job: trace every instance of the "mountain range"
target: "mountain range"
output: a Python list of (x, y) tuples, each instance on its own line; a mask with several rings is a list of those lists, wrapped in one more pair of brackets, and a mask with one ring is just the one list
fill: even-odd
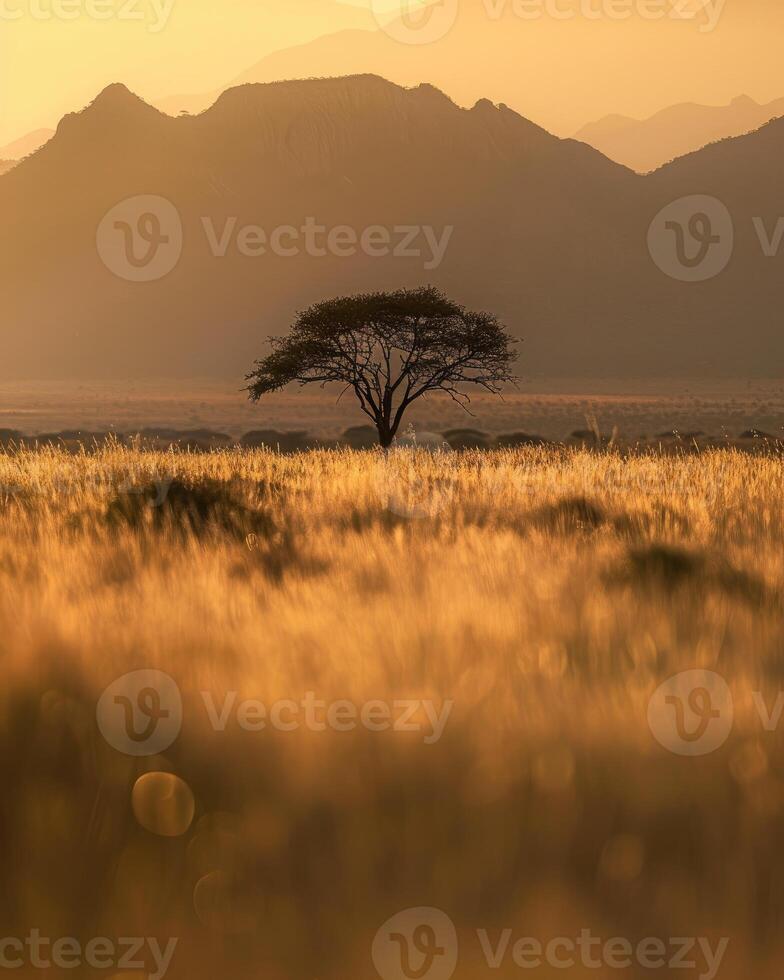
[[(642, 120), (614, 113), (582, 126), (573, 137), (592, 146), (610, 159), (640, 173), (646, 173), (712, 142), (749, 133), (775, 118), (784, 116), (784, 98), (761, 104), (745, 94), (724, 105), (717, 106), (683, 103), (669, 106)], [(424, 64), (426, 52), (416, 49), (408, 51), (408, 60), (401, 60), (400, 47), (381, 32), (346, 30), (268, 55), (230, 81), (226, 86), (206, 93), (165, 97), (156, 101), (156, 106), (168, 114), (199, 113), (211, 106), (222, 92), (242, 84), (266, 83), (283, 78), (304, 78), (312, 76), (317, 69), (327, 75), (340, 74), (340, 66), (348, 62), (360, 71), (372, 71), (372, 66), (385, 65), (384, 76), (406, 83), (417, 69), (432, 72), (432, 66)], [(533, 93), (517, 93), (516, 103), (533, 103)]]
[[(745, 94), (724, 105), (715, 106), (692, 103), (680, 103), (664, 108), (644, 120), (614, 113), (582, 126), (573, 137), (592, 146), (610, 159), (640, 173), (646, 173), (712, 142), (749, 133), (775, 118), (784, 116), (784, 98), (761, 104)], [(407, 57), (402, 59), (400, 46), (381, 31), (352, 29), (329, 34), (304, 44), (269, 54), (217, 90), (197, 94), (169, 96), (156, 100), (155, 105), (167, 114), (200, 113), (212, 105), (223, 91), (244, 84), (267, 83), (283, 78), (308, 78), (315, 74), (338, 75), (344, 65), (351, 64), (353, 70), (363, 72), (381, 71), (384, 76), (406, 84), (419, 73), (448, 74), (432, 62), (428, 45), (412, 48), (403, 44)], [(545, 116), (552, 114), (539, 107), (533, 92), (529, 89), (515, 93), (515, 104), (530, 104)], [(496, 51), (492, 60), (496, 64), (501, 56)]]
[[(776, 46), (784, 26), (784, 9), (772, 0), (748, 0), (741, 4), (673, 1), (669, 17), (660, 10), (649, 19), (639, 8), (635, 15), (601, 16), (598, 3), (562, 2), (563, 15), (548, 17), (549, 5), (541, 2), (520, 3), (496, 0), (439, 0), (429, 5), (428, 16), (413, 14), (419, 4), (365, 0), (351, 26), (264, 54), (240, 74), (229, 73), (222, 88), (172, 97), (170, 91), (147, 91), (154, 104), (168, 112), (199, 112), (211, 105), (219, 91), (245, 83), (265, 83), (279, 80), (373, 73), (410, 88), (425, 79), (451, 95), (460, 105), (470, 106), (483, 97), (502, 102), (560, 136), (570, 136), (588, 121), (613, 110), (640, 119), (684, 100), (684, 92), (693, 102), (718, 103), (736, 97), (741, 84), (753, 94), (770, 98), (781, 96)], [(665, 65), (686, 66), (683, 71), (661, 69)]]
[[(495, 311), (524, 342), (519, 374), (593, 376), (776, 375), (784, 348), (779, 322), (782, 293), (781, 260), (765, 257), (752, 219), (758, 216), (773, 239), (780, 205), (780, 161), (784, 152), (784, 120), (775, 121), (750, 135), (709, 146), (643, 178), (583, 143), (553, 136), (508, 108), (482, 100), (465, 110), (429, 84), (407, 89), (371, 75), (328, 79), (243, 85), (225, 92), (201, 115), (171, 118), (116, 84), (105, 89), (86, 110), (65, 116), (52, 139), (0, 178), (0, 264), (6, 326), (0, 374), (9, 377), (238, 377), (266, 350), (265, 338), (286, 330), (296, 311), (328, 295), (433, 282), (464, 304)], [(697, 193), (721, 200), (736, 225), (734, 255), (722, 273), (705, 282), (684, 282), (666, 275), (650, 256), (648, 236), (652, 220), (671, 201)], [(140, 195), (163, 199), (182, 222), (182, 256), (162, 277), (138, 283), (118, 275), (101, 236), (107, 232), (122, 241), (123, 220), (113, 220), (117, 204)], [(397, 240), (399, 228), (418, 229), (419, 254), (377, 255), (369, 247), (347, 257), (337, 245), (322, 255), (290, 247), (259, 255), (237, 245), (258, 241), (259, 229), (300, 228), (309, 220), (325, 228), (384, 229)], [(145, 209), (138, 226), (147, 238), (177, 237), (176, 228), (157, 226)], [(423, 228), (447, 248), (435, 264)]]
[(784, 97), (762, 105), (748, 96), (741, 96), (724, 106), (709, 106), (687, 103), (671, 106), (644, 120), (639, 120), (620, 115), (610, 115), (583, 127), (575, 134), (575, 138), (590, 144), (611, 159), (641, 173), (649, 172), (674, 159), (715, 141), (748, 133), (759, 128), (772, 119), (784, 116)]
[[(579, 129), (573, 138), (596, 148), (610, 159), (640, 173), (648, 173), (667, 163), (713, 142), (751, 132), (768, 122), (784, 115), (784, 98), (762, 104), (743, 94), (722, 107), (685, 103), (668, 107), (643, 120), (617, 114), (608, 115)], [(290, 50), (266, 58), (224, 87), (208, 93), (167, 97), (155, 102), (155, 106), (169, 115), (198, 114), (210, 107), (224, 91), (242, 84), (252, 84), (273, 79), (291, 57)], [(54, 135), (53, 129), (38, 129), (0, 149), (0, 175), (15, 165), (19, 160), (34, 152)]]

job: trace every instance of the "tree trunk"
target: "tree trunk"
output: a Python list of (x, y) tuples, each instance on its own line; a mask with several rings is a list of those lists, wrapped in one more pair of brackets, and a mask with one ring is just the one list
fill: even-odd
[(380, 445), (386, 449), (392, 444), (394, 436), (390, 431), (388, 425), (378, 422), (377, 427)]
[(386, 449), (392, 444), (395, 433), (391, 424), (391, 419), (383, 414), (376, 419), (376, 427), (378, 432), (379, 442), (382, 447)]

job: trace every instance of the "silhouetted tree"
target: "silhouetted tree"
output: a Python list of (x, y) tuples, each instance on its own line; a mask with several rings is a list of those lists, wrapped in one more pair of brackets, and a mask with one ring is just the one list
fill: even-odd
[(432, 286), (419, 289), (341, 297), (318, 303), (298, 315), (288, 335), (271, 339), (272, 352), (247, 375), (249, 396), (254, 401), (295, 381), (302, 384), (339, 382), (354, 391), (361, 408), (377, 428), (380, 445), (387, 447), (392, 443), (407, 408), (418, 398), (432, 391), (444, 391), (466, 410), (471, 399), (456, 386), (471, 384), (498, 395), (502, 383), (515, 380), (510, 373), (514, 342), (494, 315), (469, 311), (453, 302)]

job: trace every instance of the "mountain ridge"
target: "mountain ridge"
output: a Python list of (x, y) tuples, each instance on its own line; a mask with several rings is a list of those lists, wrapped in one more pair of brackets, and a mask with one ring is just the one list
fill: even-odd
[[(317, 79), (295, 79), (264, 83), (246, 83), (222, 92), (213, 104), (196, 115), (169, 116), (120, 83), (108, 84), (84, 109), (64, 115), (47, 147), (56, 153), (71, 137), (95, 139), (95, 146), (113, 145), (115, 139), (125, 140), (128, 126), (150, 124), (170, 133), (191, 134), (234, 126), (239, 118), (260, 123), (253, 139), (263, 134), (282, 145), (296, 127), (292, 120), (292, 98), (296, 103), (295, 115), (298, 121), (329, 112), (334, 123), (342, 114), (356, 116), (364, 112), (371, 121), (373, 113), (386, 112), (387, 122), (397, 126), (396, 137), (412, 140), (414, 134), (403, 132), (407, 120), (410, 125), (419, 107), (438, 112), (442, 120), (468, 120), (488, 141), (486, 145), (474, 144), (474, 151), (486, 158), (491, 150), (502, 156), (510, 151), (534, 147), (542, 149), (559, 144), (586, 158), (605, 159), (600, 152), (575, 140), (555, 136), (502, 103), (497, 105), (486, 99), (480, 99), (471, 107), (463, 108), (432, 84), (424, 82), (412, 87), (400, 86), (372, 73)], [(380, 139), (389, 139), (388, 125)], [(107, 125), (112, 127), (111, 133), (104, 132)], [(614, 168), (622, 166), (606, 160)], [(464, 140), (463, 149), (471, 145)]]
[(679, 157), (684, 156), (714, 142), (751, 133), (773, 119), (784, 116), (784, 98), (765, 103), (759, 103), (747, 95), (739, 95), (724, 106), (708, 106), (697, 103), (681, 103), (667, 107), (643, 119), (614, 114), (587, 124), (575, 133), (575, 138), (593, 145), (607, 156), (641, 173), (650, 172)]
[[(548, 133), (502, 104), (483, 99), (464, 109), (430, 85), (403, 88), (376, 75), (238, 86), (199, 116), (168, 117), (122, 86), (109, 86), (84, 111), (64, 117), (53, 140), (0, 179), (0, 267), (9, 326), (1, 370), (33, 376), (142, 377), (174, 371), (179, 376), (240, 376), (264, 348), (264, 337), (285, 331), (294, 311), (328, 295), (433, 283), (469, 306), (496, 311), (524, 343), (525, 369), (541, 373), (601, 376), (765, 373), (784, 353), (777, 326), (782, 288), (774, 264), (761, 264), (744, 214), (772, 216), (778, 196), (778, 163), (784, 152), (784, 127), (773, 124), (755, 138), (764, 142), (764, 153), (742, 138), (676, 162), (645, 178), (607, 159), (588, 145)], [(718, 196), (736, 214), (739, 249), (724, 276), (694, 285), (670, 279), (654, 264), (645, 241), (653, 218), (669, 202), (699, 191)], [(106, 264), (95, 236), (114, 207), (139, 196), (166, 201), (182, 222), (183, 252), (163, 277), (147, 282), (128, 281)], [(316, 257), (301, 245), (290, 257), (268, 248), (252, 258), (237, 247), (244, 228), (301, 230), (308, 221), (328, 229), (419, 229), (419, 254), (373, 254), (358, 247), (349, 258), (332, 249)], [(426, 228), (434, 242), (447, 243), (439, 260), (425, 252)]]

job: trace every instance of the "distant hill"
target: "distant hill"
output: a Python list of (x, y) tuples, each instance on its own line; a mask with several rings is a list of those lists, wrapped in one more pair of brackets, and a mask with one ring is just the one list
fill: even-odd
[[(433, 282), (465, 304), (494, 311), (523, 339), (521, 373), (598, 376), (766, 375), (779, 371), (784, 357), (784, 335), (780, 328), (783, 260), (765, 259), (753, 234), (752, 216), (764, 216), (768, 228), (775, 228), (784, 144), (784, 122), (773, 123), (751, 136), (709, 147), (647, 177), (636, 175), (580, 142), (558, 139), (504, 106), (483, 100), (465, 110), (429, 84), (407, 90), (373, 75), (236, 87), (200, 116), (169, 118), (118, 85), (106, 89), (86, 110), (64, 117), (53, 140), (0, 179), (0, 285), (4, 299), (4, 332), (0, 374), (9, 377), (239, 377), (265, 349), (264, 338), (285, 331), (296, 310), (328, 295)], [(671, 200), (697, 192), (719, 196), (736, 218), (736, 252), (725, 273), (705, 283), (682, 283), (663, 274), (648, 254), (647, 233), (653, 217)], [(428, 254), (374, 256), (369, 248), (344, 258), (337, 248), (310, 255), (300, 236), (297, 254), (242, 255), (236, 237), (245, 225), (300, 228), (309, 220), (327, 228), (375, 229), (427, 226), (438, 236), (452, 228), (442, 263), (426, 269)], [(147, 282), (129, 282), (109, 270), (99, 226), (120, 246), (124, 222), (107, 213), (136, 194), (168, 200), (182, 221), (182, 257), (165, 277)], [(176, 240), (176, 228), (156, 226), (154, 213), (142, 221), (146, 238)], [(204, 223), (218, 240), (226, 233), (223, 258), (209, 245)]]
[(13, 161), (19, 160), (35, 152), (53, 136), (55, 131), (50, 129), (38, 129), (17, 140), (0, 148), (0, 160)]
[(585, 126), (575, 134), (575, 138), (595, 147), (608, 157), (640, 173), (649, 172), (674, 159), (715, 141), (751, 132), (773, 119), (784, 116), (784, 98), (765, 104), (760, 104), (747, 96), (740, 96), (725, 106), (708, 106), (693, 104), (682, 104), (667, 108), (644, 120), (639, 120), (619, 115), (611, 115)]
[(376, 28), (375, 23), (373, 29), (349, 29), (326, 35), (300, 45), (282, 49), (266, 56), (218, 89), (207, 92), (174, 95), (155, 100), (155, 106), (169, 115), (176, 116), (181, 113), (198, 114), (213, 105), (223, 92), (242, 85), (274, 83), (281, 79), (294, 79), (313, 80), (314, 76), (339, 76), (348, 58), (351, 64), (351, 74), (372, 74), (378, 71), (378, 65), (386, 64), (393, 72), (384, 72), (389, 78), (399, 64), (401, 46)]
[(4, 174), (17, 165), (18, 161), (35, 152), (48, 141), (56, 131), (48, 129), (39, 129), (5, 146), (0, 148), (0, 175)]

